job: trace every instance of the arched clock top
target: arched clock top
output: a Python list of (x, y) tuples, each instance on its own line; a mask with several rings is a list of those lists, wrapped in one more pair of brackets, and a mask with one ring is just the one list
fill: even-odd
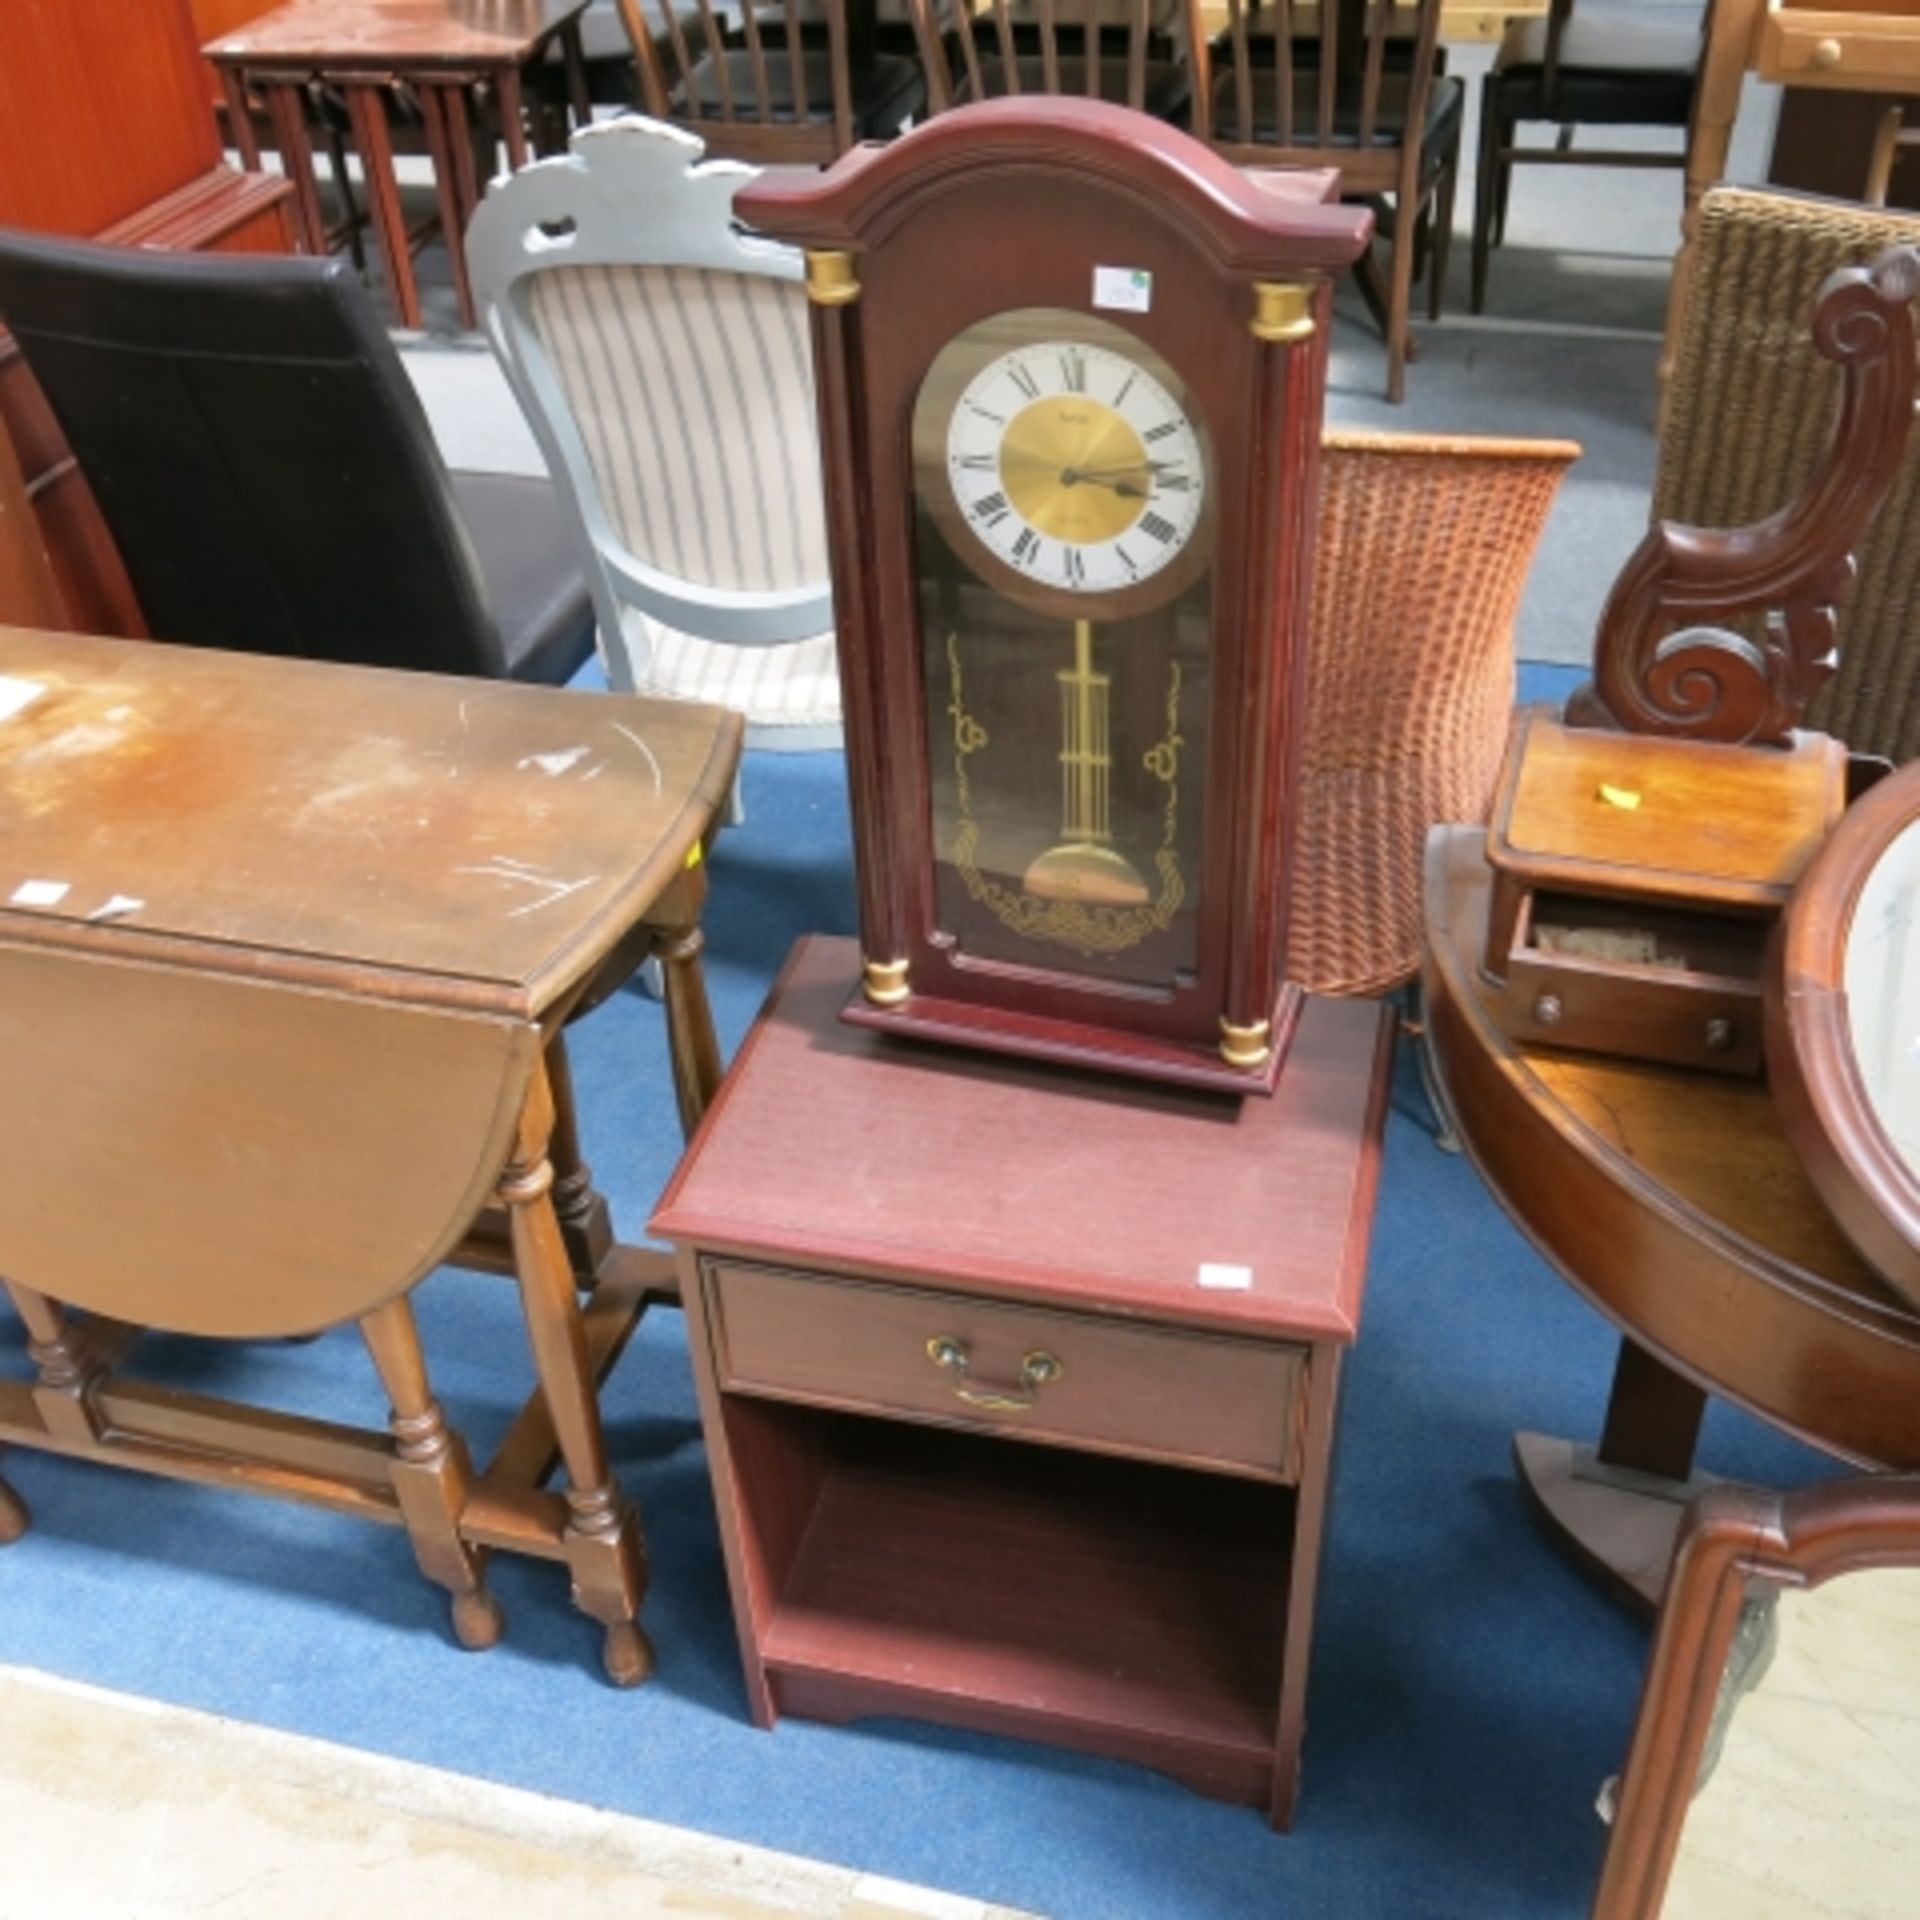
[(856, 253), (881, 242), (924, 203), (963, 188), (987, 187), (1001, 171), (1030, 169), (1037, 159), (1136, 202), (1154, 218), (1188, 232), (1225, 273), (1254, 280), (1296, 272), (1335, 273), (1353, 264), (1369, 244), (1374, 225), (1372, 211), (1276, 190), (1165, 123), (1100, 100), (1022, 95), (987, 101), (946, 112), (899, 141), (860, 147), (819, 176), (764, 177), (735, 197), (735, 214), (743, 225), (821, 254)]

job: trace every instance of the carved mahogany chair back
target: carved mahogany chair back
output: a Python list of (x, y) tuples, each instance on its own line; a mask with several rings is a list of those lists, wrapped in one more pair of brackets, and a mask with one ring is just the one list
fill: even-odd
[(1165, 31), (1170, 21), (1158, 0), (988, 0), (978, 7), (969, 0), (910, 0), (927, 78), (928, 106), (932, 112), (983, 99), (1018, 94), (1077, 94), (1106, 100), (1163, 118), (1175, 118), (1187, 100), (1188, 76), (1174, 56), (1175, 44)]
[[(1920, 579), (1910, 450), (1916, 387), (1914, 300), (1920, 296), (1920, 239), (1891, 248), (1869, 265), (1842, 265), (1825, 276), (1810, 307), (1784, 256), (1768, 265), (1763, 282), (1786, 291), (1734, 302), (1742, 326), (1702, 318), (1713, 298), (1718, 242), (1709, 216), (1665, 434), (1655, 522), (1614, 583), (1595, 632), (1594, 680), (1568, 703), (1570, 721), (1731, 744), (1784, 745), (1835, 676), (1841, 612), (1857, 579), (1856, 559), (1891, 492), (1900, 485), (1899, 513), (1886, 527), (1888, 570), (1905, 583), (1870, 654), (1873, 678), (1858, 722), (1839, 729), (1854, 749), (1914, 753), (1920, 708), (1913, 691), (1920, 659), (1911, 596)], [(1759, 352), (1737, 385), (1714, 370), (1719, 330), (1745, 334), (1782, 297), (1798, 311), (1786, 330), (1805, 340), (1796, 422), (1792, 383)], [(1717, 471), (1771, 469), (1759, 497), (1719, 491), (1697, 477), (1702, 457)], [(1670, 517), (1683, 498), (1674, 474), (1695, 470), (1686, 506), (1707, 510), (1700, 519)], [(1908, 730), (1905, 736), (1873, 727), (1876, 704)], [(1770, 506), (1763, 516), (1740, 525), (1738, 511)]]
[(912, 61), (852, 45), (845, 0), (760, 0), (741, 6), (718, 0), (616, 0), (638, 64), (641, 102), (648, 116), (696, 131), (712, 154), (763, 164), (826, 165), (861, 140), (888, 138), (909, 122), (925, 98), (922, 80)]
[(1437, 319), (1445, 277), (1463, 112), (1463, 86), (1437, 70), (1442, 0), (1414, 0), (1412, 7), (1389, 0), (1332, 0), (1310, 7), (1297, 0), (1270, 0), (1257, 12), (1249, 0), (1227, 0), (1227, 27), (1209, 38), (1210, 0), (1187, 0), (1192, 70), (1192, 131), (1238, 165), (1253, 167), (1338, 167), (1347, 198), (1391, 197), (1396, 205), (1389, 246), (1388, 286), (1381, 298), (1389, 357), (1388, 398), (1398, 401), (1403, 395), (1416, 227), (1432, 216), (1428, 259), (1430, 315)]
[[(1715, 188), (1700, 203), (1694, 257), (1661, 431), (1653, 500), (1654, 518), (1699, 527), (1738, 527), (1783, 509), (1819, 465), (1833, 425), (1844, 374), (1818, 347), (1810, 320), (1820, 286), (1838, 267), (1866, 265), (1890, 246), (1920, 243), (1920, 215), (1747, 188)], [(1911, 435), (1887, 494), (1855, 548), (1855, 576), (1835, 615), (1839, 668), (1807, 705), (1807, 722), (1844, 739), (1853, 750), (1904, 762), (1920, 755), (1920, 445)], [(1736, 619), (1732, 624), (1757, 640), (1760, 626)], [(1728, 422), (1737, 423), (1736, 451), (1729, 457)]]

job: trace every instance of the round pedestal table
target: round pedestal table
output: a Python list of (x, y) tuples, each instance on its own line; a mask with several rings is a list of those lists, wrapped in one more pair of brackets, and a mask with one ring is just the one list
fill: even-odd
[(1425, 881), (1428, 949), (1424, 975), (1430, 1036), (1440, 1089), (1474, 1165), (1517, 1225), (1570, 1284), (1619, 1326), (1623, 1339), (1604, 1426), (1595, 1443), (1522, 1432), (1514, 1440), (1517, 1470), (1547, 1528), (1629, 1598), (1657, 1603), (1685, 1502), (1710, 1481), (1692, 1466), (1707, 1394), (1716, 1394), (1844, 1461), (1871, 1468), (1920, 1469), (1920, 1318), (1854, 1252), (1811, 1185), (1780, 1127), (1765, 1081), (1515, 1044), (1495, 1020), (1499, 990), (1480, 973), (1491, 881), (1479, 828), (1439, 828), (1429, 843)]

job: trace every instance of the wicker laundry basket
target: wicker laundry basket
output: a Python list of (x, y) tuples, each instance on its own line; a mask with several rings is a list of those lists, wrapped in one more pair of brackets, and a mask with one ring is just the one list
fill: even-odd
[(1527, 573), (1560, 479), (1581, 449), (1569, 442), (1330, 432), (1326, 437), (1309, 643), (1309, 691), (1289, 936), (1289, 975), (1315, 992), (1368, 995), (1392, 989), (1416, 973), (1420, 956), (1422, 849), (1433, 824), (1484, 820), (1504, 749), (1514, 694), (1513, 625)]
[[(1839, 395), (1840, 370), (1817, 354), (1809, 333), (1815, 293), (1835, 267), (1870, 261), (1890, 246), (1920, 240), (1920, 217), (1812, 197), (1717, 187), (1701, 199), (1687, 299), (1666, 403), (1653, 503), (1654, 517), (1719, 528), (1747, 525), (1783, 507), (1804, 486), (1826, 443)], [(1809, 707), (1807, 724), (1834, 733), (1855, 749), (1903, 762), (1920, 756), (1920, 434), (1913, 436), (1905, 463), (1857, 554), (1858, 582), (1839, 612), (1840, 671)]]

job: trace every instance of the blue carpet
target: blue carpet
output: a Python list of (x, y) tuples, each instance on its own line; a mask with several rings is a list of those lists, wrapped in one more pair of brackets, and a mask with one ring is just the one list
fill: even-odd
[[(1465, 1162), (1438, 1153), (1404, 1058), (1389, 1137), (1363, 1335), (1348, 1374), (1297, 1831), (1281, 1839), (1252, 1812), (1211, 1804), (1150, 1773), (1049, 1750), (888, 1721), (835, 1730), (793, 1721), (766, 1735), (748, 1723), (679, 1319), (654, 1316), (608, 1387), (613, 1457), (644, 1512), (656, 1580), (645, 1614), (662, 1656), (650, 1687), (618, 1695), (598, 1679), (596, 1631), (570, 1610), (559, 1567), (495, 1560), (508, 1634), (492, 1653), (467, 1656), (448, 1640), (441, 1596), (417, 1577), (403, 1536), (317, 1513), (14, 1452), (5, 1471), (34, 1508), (35, 1530), (0, 1557), (0, 1659), (1068, 1918), (1338, 1916), (1340, 1920), (1570, 1920), (1585, 1913), (1604, 1842), (1593, 1795), (1621, 1758), (1645, 1656), (1645, 1634), (1546, 1545), (1523, 1510), (1507, 1458), (1516, 1427), (1591, 1436), (1603, 1407), (1616, 1340), (1510, 1227)], [(708, 923), (710, 985), (725, 1046), (737, 1046), (778, 963), (799, 932), (854, 928), (842, 770), (838, 757), (753, 755), (746, 771), (747, 824), (719, 842)], [(592, 1016), (573, 1046), (589, 1151), (625, 1231), (636, 1234), (677, 1153), (658, 1007), (628, 992)], [(441, 1274), (418, 1297), (441, 1396), (484, 1454), (527, 1391), (528, 1371), (511, 1288), (497, 1279)], [(385, 1407), (356, 1335), (337, 1332), (305, 1347), (152, 1342), (143, 1371), (320, 1415), (377, 1425)], [(1820, 1460), (1722, 1407), (1710, 1415), (1702, 1462), (1724, 1473), (1787, 1485), (1822, 1476)], [(1528, 670), (1525, 697), (1560, 697), (1575, 675)], [(18, 1326), (0, 1324), (6, 1367), (20, 1367)]]

